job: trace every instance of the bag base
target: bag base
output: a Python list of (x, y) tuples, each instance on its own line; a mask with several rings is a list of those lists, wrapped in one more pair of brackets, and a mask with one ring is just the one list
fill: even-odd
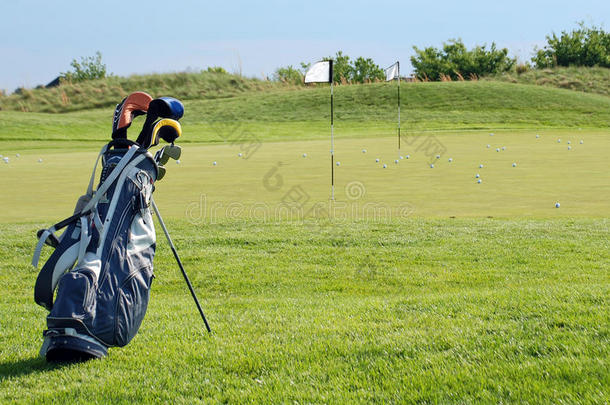
[(100, 343), (90, 336), (78, 334), (71, 331), (66, 334), (54, 330), (45, 332), (45, 339), (39, 354), (44, 357), (49, 362), (82, 362), (93, 359), (100, 358), (107, 356), (107, 347)]

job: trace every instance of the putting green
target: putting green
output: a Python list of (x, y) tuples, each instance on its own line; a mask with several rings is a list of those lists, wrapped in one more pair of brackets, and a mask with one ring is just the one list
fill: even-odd
[[(359, 219), (413, 216), (428, 217), (551, 217), (566, 216), (601, 217), (610, 214), (608, 203), (610, 192), (605, 151), (610, 150), (610, 133), (599, 130), (543, 131), (538, 139), (535, 132), (496, 132), (432, 133), (403, 136), (402, 155), (411, 157), (394, 162), (398, 157), (395, 137), (336, 139), (335, 152), (336, 199), (330, 204), (330, 142), (326, 140), (209, 145), (203, 144), (185, 144), (180, 165), (170, 161), (166, 178), (157, 184), (156, 198), (165, 216), (188, 219), (195, 223), (212, 222), (219, 217), (273, 219), (331, 215), (338, 219)], [(24, 144), (19, 159), (12, 153), (8, 164), (0, 164), (0, 204), (3, 208), (0, 217), (1, 222), (55, 221), (70, 215), (75, 201), (85, 190), (98, 146), (88, 143), (85, 152), (70, 152), (69, 142), (61, 142), (61, 148), (42, 148)], [(482, 181), (479, 185), (474, 177), (478, 172)], [(561, 202), (561, 208), (555, 209), (555, 202)]]

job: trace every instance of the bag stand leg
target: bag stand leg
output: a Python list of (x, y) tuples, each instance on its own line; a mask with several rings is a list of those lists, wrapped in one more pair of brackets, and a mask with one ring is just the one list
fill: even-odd
[(195, 292), (182, 264), (177, 252), (166, 227), (155, 202), (151, 197), (151, 204), (156, 215), (163, 230), (171, 249), (180, 269), (188, 287), (194, 300), (208, 332), (211, 333), (211, 329), (201, 307)]

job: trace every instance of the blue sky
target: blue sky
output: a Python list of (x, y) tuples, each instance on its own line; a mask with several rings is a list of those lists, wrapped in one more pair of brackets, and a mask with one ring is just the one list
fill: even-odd
[(496, 43), (523, 60), (528, 59), (534, 46), (544, 44), (545, 34), (575, 28), (577, 20), (606, 27), (610, 13), (610, 1), (492, 1), (402, 1), (386, 0), (382, 2), (314, 0), (289, 2), (272, 0), (263, 2), (219, 1), (119, 1), (59, 0), (55, 2), (32, 0), (3, 0), (0, 6), (0, 89), (11, 91), (20, 86), (31, 87), (49, 82), (61, 72), (68, 70), (72, 58), (92, 55), (99, 50), (110, 72), (120, 75), (143, 73), (193, 70), (219, 65), (230, 71), (260, 77), (272, 74), (276, 67), (316, 60), (342, 49), (347, 55), (372, 57), (379, 65), (386, 66), (398, 59), (408, 68), (408, 59), (413, 53), (412, 46), (439, 46), (449, 38), (462, 38), (467, 45)]

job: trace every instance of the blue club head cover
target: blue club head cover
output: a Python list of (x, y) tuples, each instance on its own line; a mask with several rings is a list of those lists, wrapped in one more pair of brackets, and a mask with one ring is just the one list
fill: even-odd
[(182, 103), (178, 100), (172, 97), (162, 97), (153, 100), (150, 102), (148, 112), (155, 115), (159, 118), (167, 118), (171, 119), (178, 120), (184, 115), (184, 107)]

